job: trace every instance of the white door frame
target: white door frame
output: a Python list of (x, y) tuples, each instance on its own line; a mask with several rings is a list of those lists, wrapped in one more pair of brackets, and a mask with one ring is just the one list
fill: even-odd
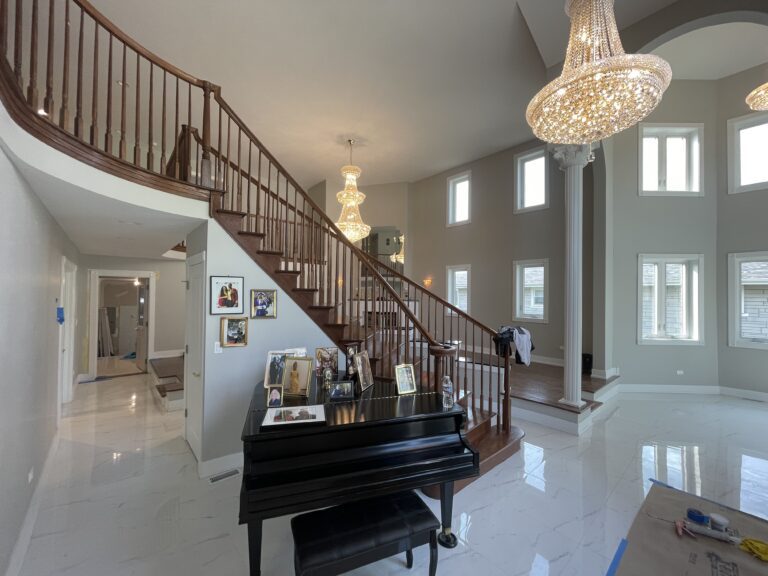
[(64, 323), (59, 326), (58, 357), (57, 426), (60, 421), (62, 413), (62, 404), (71, 402), (75, 383), (74, 372), (74, 357), (77, 317), (77, 266), (65, 256), (62, 256), (61, 269), (60, 294), (57, 305), (64, 309)]
[(156, 298), (156, 272), (150, 271), (132, 271), (126, 270), (92, 269), (88, 271), (90, 276), (89, 287), (89, 327), (88, 344), (89, 348), (88, 377), (89, 381), (95, 380), (97, 376), (98, 329), (99, 284), (102, 277), (135, 278), (149, 278), (149, 295), (150, 299), (148, 321), (148, 346), (147, 355), (149, 360), (155, 356), (155, 320)]
[[(186, 258), (186, 266), (187, 290), (189, 286), (189, 268), (196, 265), (203, 265), (202, 302), (199, 303), (199, 312), (202, 316), (200, 334), (194, 335), (189, 333), (189, 322), (185, 326), (185, 336), (188, 351), (190, 338), (199, 338), (200, 350), (201, 375), (197, 377), (191, 377), (189, 363), (189, 354), (185, 354), (184, 368), (185, 372), (185, 417), (184, 436), (198, 462), (202, 461), (202, 431), (204, 416), (203, 405), (198, 416), (195, 410), (189, 411), (189, 403), (191, 387), (195, 385), (198, 377), (203, 390), (200, 394), (201, 403), (204, 404), (205, 360), (205, 335), (207, 315), (206, 311), (207, 287), (206, 252), (202, 252)], [(199, 428), (200, 434), (190, 430), (191, 425)], [(190, 423), (190, 414), (194, 420), (199, 417), (201, 421)], [(187, 295), (187, 306), (195, 305), (188, 300), (190, 295)], [(191, 443), (189, 435), (195, 435)]]

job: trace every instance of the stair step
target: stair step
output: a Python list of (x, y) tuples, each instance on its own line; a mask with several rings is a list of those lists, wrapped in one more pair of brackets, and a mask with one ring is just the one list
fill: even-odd
[(330, 305), (311, 305), (310, 304), (309, 309), (314, 310), (331, 310), (335, 308), (334, 306)]
[(348, 323), (332, 322), (327, 322), (326, 321), (325, 326), (329, 327), (333, 327), (344, 328), (348, 327), (350, 325)]
[(319, 291), (317, 288), (309, 288), (297, 287), (292, 289), (294, 292), (305, 293), (315, 293)]
[(264, 238), (266, 233), (247, 231), (238, 231), (239, 236), (240, 235), (247, 236), (251, 236), (260, 238)]
[(218, 209), (216, 213), (228, 215), (233, 215), (245, 217), (247, 215), (245, 212), (233, 210), (223, 209)]
[(299, 276), (302, 272), (298, 270), (285, 270), (279, 269), (274, 271), (276, 272), (274, 273), (279, 274), (288, 275)]
[(280, 250), (273, 250), (261, 249), (257, 251), (257, 254), (264, 255), (281, 255), (284, 253)]

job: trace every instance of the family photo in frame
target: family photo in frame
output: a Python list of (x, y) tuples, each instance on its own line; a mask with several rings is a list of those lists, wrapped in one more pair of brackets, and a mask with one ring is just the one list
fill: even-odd
[(214, 315), (231, 314), (244, 314), (244, 307), (242, 299), (244, 291), (244, 277), (220, 276), (210, 276), (210, 314)]
[(221, 319), (220, 340), (222, 347), (243, 347), (247, 345), (248, 337), (248, 319), (245, 317), (227, 317)]
[(258, 319), (273, 319), (277, 317), (277, 290), (263, 289), (252, 289), (250, 293), (251, 310), (250, 314), (251, 318)]
[(414, 368), (412, 364), (403, 364), (395, 366), (395, 372), (397, 388), (398, 395), (414, 394), (417, 392), (416, 381), (414, 372)]
[(267, 407), (271, 408), (276, 407), (282, 406), (283, 400), (283, 386), (269, 386), (267, 389)]
[(356, 353), (353, 357), (355, 369), (360, 383), (361, 391), (364, 391), (373, 385), (374, 381), (368, 353), (365, 349), (362, 352)]
[(284, 358), (285, 366), (282, 375), (282, 384), (285, 395), (298, 396), (308, 396), (313, 373), (312, 366), (313, 362), (311, 357), (305, 357), (288, 356)]

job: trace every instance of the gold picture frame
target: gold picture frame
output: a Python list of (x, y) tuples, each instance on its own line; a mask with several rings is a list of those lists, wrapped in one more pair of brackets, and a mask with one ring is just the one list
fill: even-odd
[(374, 382), (368, 351), (364, 350), (361, 352), (353, 355), (355, 368), (361, 388), (361, 392), (366, 390), (374, 384)]
[(395, 365), (395, 372), (397, 387), (397, 391), (398, 395), (416, 394), (417, 390), (416, 381), (415, 379), (414, 368), (412, 364)]
[(222, 347), (246, 347), (248, 340), (248, 318), (244, 316), (240, 317), (225, 317), (221, 319), (220, 330), (220, 342)]
[(251, 289), (250, 294), (250, 317), (253, 319), (275, 319), (277, 316), (277, 290), (273, 289)]

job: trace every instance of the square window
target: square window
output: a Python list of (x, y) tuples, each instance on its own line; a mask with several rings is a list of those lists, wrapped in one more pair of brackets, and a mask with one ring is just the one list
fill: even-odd
[(548, 287), (548, 259), (536, 260), (517, 261), (513, 263), (514, 269), (514, 320), (544, 323), (548, 321), (547, 301)]
[(703, 125), (663, 125), (643, 123), (640, 127), (640, 196), (702, 196), (701, 180)]
[(447, 224), (450, 226), (465, 224), (470, 222), (471, 204), (471, 174), (468, 172), (454, 176), (448, 179), (448, 211)]
[(765, 160), (765, 151), (768, 147), (768, 114), (758, 113), (728, 121), (728, 154), (729, 176), (729, 194), (733, 194), (758, 190), (768, 190), (768, 164)]
[(470, 265), (460, 265), (456, 266), (447, 266), (447, 298), (450, 303), (464, 312), (469, 313), (471, 284)]
[(516, 180), (515, 189), (515, 208), (513, 212), (517, 213), (548, 208), (548, 168), (546, 148), (540, 148), (533, 151), (515, 157)]
[(638, 319), (639, 344), (644, 344), (703, 343), (700, 333), (702, 295), (700, 277), (703, 259), (702, 255), (639, 255)]
[(729, 309), (729, 344), (734, 347), (768, 349), (768, 252), (729, 255)]

